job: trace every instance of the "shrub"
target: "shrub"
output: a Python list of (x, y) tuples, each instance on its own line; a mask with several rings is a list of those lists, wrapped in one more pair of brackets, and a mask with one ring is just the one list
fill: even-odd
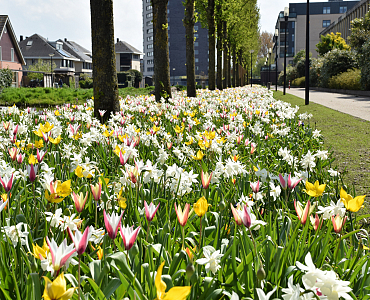
[[(299, 78), (305, 76), (306, 61), (305, 57), (299, 60), (296, 65), (297, 74), (297, 78)], [(309, 61), (309, 65), (310, 67), (312, 63), (312, 59), (310, 57)]]
[(0, 93), (1, 93), (3, 89), (11, 86), (13, 77), (13, 72), (8, 68), (4, 69), (0, 69)]
[(358, 66), (356, 58), (353, 52), (347, 50), (343, 50), (333, 49), (324, 55), (323, 64), (321, 68), (320, 85), (323, 87), (328, 87), (329, 80), (331, 77), (347, 71), (349, 69), (357, 68)]
[[(286, 71), (286, 85), (288, 85), (290, 79), (291, 82), (298, 77), (297, 73), (297, 69), (295, 67), (288, 65)], [(281, 71), (278, 77), (278, 84), (281, 85), (283, 84), (284, 78), (284, 71)]]
[(360, 81), (361, 77), (361, 73), (359, 69), (352, 69), (335, 76), (331, 77), (328, 84), (329, 88), (338, 89), (359, 90), (361, 89), (361, 85)]
[(311, 59), (310, 70), (310, 83), (309, 81), (310, 86), (319, 86), (320, 84), (320, 80), (321, 70), (323, 63), (323, 58), (321, 57), (317, 57), (319, 58), (313, 58)]
[(304, 76), (302, 77), (301, 77), (294, 79), (291, 83), (292, 86), (305, 87), (305, 76)]
[(362, 63), (360, 68), (361, 72), (361, 81), (360, 79), (361, 86), (363, 90), (370, 90), (370, 67), (369, 63), (370, 55), (370, 40), (364, 44), (361, 48), (361, 52), (359, 55), (360, 62), (361, 61), (365, 63)]

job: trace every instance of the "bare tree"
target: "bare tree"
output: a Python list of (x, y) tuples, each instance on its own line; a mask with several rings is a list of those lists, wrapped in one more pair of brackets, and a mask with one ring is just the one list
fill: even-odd
[(273, 33), (270, 33), (266, 31), (263, 31), (260, 35), (259, 39), (260, 45), (260, 51), (259, 49), (258, 57), (266, 57), (268, 53), (269, 48), (272, 48), (273, 46)]
[[(113, 0), (90, 0), (91, 20), (92, 48), (93, 76), (94, 106), (94, 115), (102, 121), (100, 122), (105, 122), (110, 116), (111, 112), (115, 112), (120, 110), (119, 103), (118, 83), (117, 82), (116, 65), (114, 39), (113, 8)], [(100, 117), (99, 110), (104, 110), (106, 111), (102, 118)]]

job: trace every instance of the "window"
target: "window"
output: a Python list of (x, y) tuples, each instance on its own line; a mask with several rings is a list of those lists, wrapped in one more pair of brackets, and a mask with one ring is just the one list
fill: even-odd
[(151, 29), (147, 29), (147, 33), (150, 34), (148, 33), (153, 33), (153, 28), (149, 28)]
[(33, 42), (31, 39), (30, 41), (28, 41), (26, 46), (32, 46)]
[(147, 64), (153, 64), (154, 62), (154, 60), (150, 59), (151, 60), (147, 60)]
[(152, 49), (153, 48), (153, 44), (148, 44), (147, 47), (147, 49)]
[(153, 56), (153, 51), (149, 52), (147, 52), (147, 55), (148, 57)]
[(152, 1), (150, 0), (146, 0), (146, 3), (150, 3)]
[(146, 22), (146, 26), (151, 26), (152, 24), (152, 20)]
[(154, 67), (148, 67), (147, 70), (149, 72), (153, 72), (154, 71)]
[(330, 7), (323, 7), (323, 14), (330, 14)]
[(140, 58), (139, 55), (135, 54), (133, 55), (133, 59), (139, 59)]
[(146, 18), (152, 18), (153, 17), (153, 13), (147, 13), (146, 16)]
[(147, 11), (152, 10), (152, 5), (150, 5), (146, 7), (146, 9)]
[(199, 50), (194, 50), (194, 54), (197, 55), (199, 54)]
[(198, 26), (194, 26), (194, 30), (197, 31), (198, 30)]
[(2, 49), (0, 45), (0, 62), (2, 59)]
[(295, 28), (295, 22), (293, 22), (295, 21), (291, 22), (291, 27), (294, 28)]
[(199, 59), (197, 58), (195, 58), (195, 63), (198, 63), (199, 61)]
[(58, 50), (62, 50), (62, 44), (57, 43), (56, 46), (57, 51)]
[(347, 12), (347, 8), (345, 5), (344, 7), (340, 7), (339, 13), (343, 14), (343, 13)]
[(331, 24), (330, 20), (323, 20), (322, 28), (323, 26), (324, 28), (330, 26), (330, 22)]
[(200, 46), (198, 44), (198, 42), (194, 42), (194, 46), (196, 47)]
[(198, 38), (198, 34), (196, 33), (194, 33), (194, 37), (197, 38)]
[(199, 66), (197, 66), (195, 67), (197, 71), (199, 70)]
[(14, 48), (11, 48), (11, 61), (14, 62)]

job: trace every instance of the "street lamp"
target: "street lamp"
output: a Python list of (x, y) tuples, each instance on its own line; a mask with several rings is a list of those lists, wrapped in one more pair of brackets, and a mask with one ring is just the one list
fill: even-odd
[(175, 68), (173, 68), (173, 84), (175, 87)]
[(271, 62), (272, 48), (269, 48), (268, 59), (268, 63), (269, 67), (268, 72), (268, 89), (270, 89), (271, 80), (270, 78)]
[(306, 52), (305, 71), (305, 105), (308, 105), (309, 103), (309, 14), (310, 16), (309, 7), (309, 0), (307, 0), (306, 19)]
[(53, 80), (52, 65), (52, 59), (55, 54), (54, 53), (50, 53), (49, 55), (51, 60), (51, 66), (50, 64), (51, 74), (51, 87), (53, 87)]
[(285, 7), (284, 10), (285, 28), (285, 39), (284, 56), (284, 82), (283, 95), (287, 94), (286, 93), (286, 65), (287, 47), (287, 28), (289, 13), (289, 7)]
[(275, 80), (276, 92), (277, 90), (278, 73), (277, 69), (278, 53), (277, 49), (278, 47), (278, 37), (279, 31), (276, 27), (275, 32), (275, 78), (276, 76)]
[[(266, 69), (268, 59), (266, 56), (266, 59), (264, 63), (264, 71), (265, 73)], [(266, 76), (264, 76), (265, 81), (266, 80)], [(267, 82), (265, 82), (266, 84), (267, 87)], [(268, 78), (267, 79), (268, 81)]]
[(252, 55), (254, 52), (254, 50), (253, 49), (249, 51), (251, 55), (251, 88), (252, 86), (252, 69), (253, 71), (252, 62)]

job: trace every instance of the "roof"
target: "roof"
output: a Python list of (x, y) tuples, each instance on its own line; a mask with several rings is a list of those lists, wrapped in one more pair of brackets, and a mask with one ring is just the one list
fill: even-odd
[(66, 50), (57, 50), (53, 44), (55, 44), (59, 41), (54, 42), (50, 42), (43, 37), (37, 34), (33, 34), (33, 35), (20, 42), (19, 43), (21, 49), (25, 58), (41, 58), (43, 59), (50, 58), (49, 54), (54, 54), (53, 58), (59, 59), (80, 60)]
[(80, 45), (73, 41), (69, 41), (66, 39), (63, 40), (59, 39), (58, 41), (63, 43), (63, 50), (65, 50), (72, 54), (74, 56), (80, 59), (81, 61), (92, 62), (92, 53), (88, 50)]
[(0, 40), (3, 34), (4, 28), (5, 28), (7, 24), (9, 29), (8, 31), (13, 42), (16, 48), (17, 53), (22, 65), (26, 65), (24, 57), (17, 40), (16, 35), (14, 31), (9, 18), (8, 15), (0, 15)]
[(132, 53), (142, 55), (144, 55), (145, 54), (135, 48), (129, 44), (123, 41), (118, 41), (115, 45), (115, 52), (118, 53)]

